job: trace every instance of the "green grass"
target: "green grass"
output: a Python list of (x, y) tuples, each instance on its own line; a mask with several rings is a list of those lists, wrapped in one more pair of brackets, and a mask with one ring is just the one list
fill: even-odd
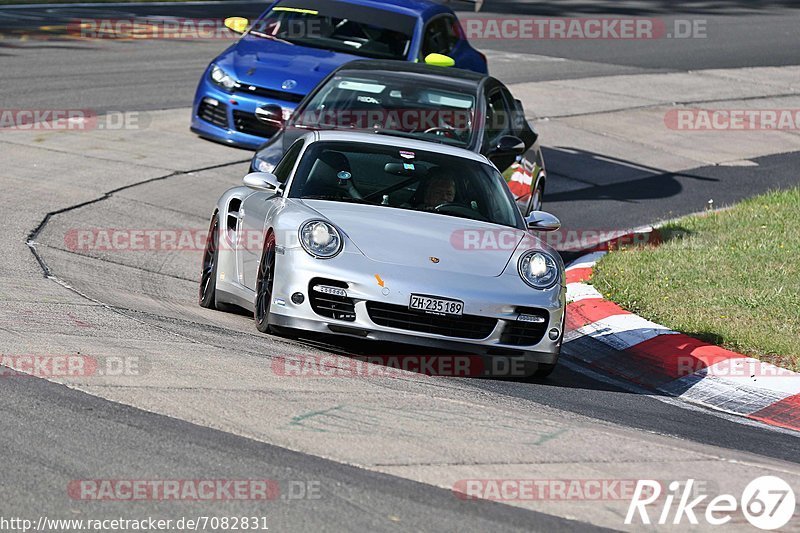
[(592, 282), (603, 295), (631, 311), (670, 328), (741, 353), (800, 372), (800, 187), (787, 191), (770, 193), (747, 200), (728, 210), (683, 218), (662, 228), (664, 243), (656, 247), (631, 248), (610, 253), (601, 260), (594, 271)]

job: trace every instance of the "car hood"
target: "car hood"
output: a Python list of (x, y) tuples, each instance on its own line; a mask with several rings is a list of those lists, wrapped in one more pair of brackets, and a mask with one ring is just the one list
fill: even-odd
[[(280, 91), (286, 91), (302, 95), (309, 93), (327, 75), (341, 65), (359, 58), (353, 55), (283, 43), (246, 34), (238, 43), (217, 59), (217, 63), (242, 83), (254, 85)], [(291, 89), (283, 89), (282, 84), (288, 80), (295, 80), (296, 86)]]
[(478, 221), (432, 213), (347, 203), (317, 200), (300, 200), (302, 204), (318, 212), (342, 230), (365, 256), (376, 262), (442, 271), (495, 277), (502, 273), (520, 241), (529, 234), (522, 230)]

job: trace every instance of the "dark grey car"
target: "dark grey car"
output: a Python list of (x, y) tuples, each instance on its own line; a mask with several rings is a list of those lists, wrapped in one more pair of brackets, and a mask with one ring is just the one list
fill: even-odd
[(251, 163), (252, 172), (270, 172), (294, 141), (309, 131), (330, 130), (364, 131), (412, 138), (466, 149), (486, 156), (502, 171), (514, 165), (513, 180), (509, 185), (523, 214), (540, 209), (547, 176), (537, 134), (526, 120), (522, 103), (514, 98), (506, 86), (493, 77), (463, 70), (403, 62), (370, 60), (351, 62), (337, 69), (301, 102), (288, 120), (284, 120), (281, 108), (267, 106), (259, 110), (259, 120), (282, 129), (258, 149)]

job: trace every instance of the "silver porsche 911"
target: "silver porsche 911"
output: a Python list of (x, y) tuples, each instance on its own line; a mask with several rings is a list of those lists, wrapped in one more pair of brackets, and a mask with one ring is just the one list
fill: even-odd
[(244, 179), (244, 185), (226, 191), (219, 200), (211, 220), (200, 285), (200, 305), (212, 309), (232, 304), (253, 311), (258, 331), (277, 333), (300, 330), (449, 349), (478, 354), (518, 357), (535, 365), (537, 377), (551, 373), (558, 359), (563, 335), (565, 311), (565, 270), (559, 255), (533, 235), (533, 231), (557, 230), (560, 222), (553, 216), (536, 210), (524, 219), (499, 171), (483, 156), (463, 149), (400, 137), (322, 130), (302, 136), (288, 150), (272, 174), (251, 172)]

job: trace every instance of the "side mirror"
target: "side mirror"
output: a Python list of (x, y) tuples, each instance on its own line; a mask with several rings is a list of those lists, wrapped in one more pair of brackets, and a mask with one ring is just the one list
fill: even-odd
[(239, 34), (243, 34), (247, 29), (249, 25), (249, 21), (247, 18), (239, 17), (229, 17), (224, 20), (224, 24), (227, 28), (235, 33)]
[(530, 215), (526, 219), (526, 225), (529, 230), (541, 231), (546, 232), (560, 230), (561, 224), (558, 218), (551, 214), (543, 211), (532, 211)]
[(448, 56), (441, 54), (433, 53), (428, 55), (424, 58), (424, 62), (429, 65), (437, 66), (442, 67), (453, 67), (455, 64), (455, 60)]
[(258, 190), (275, 191), (280, 187), (280, 184), (277, 177), (271, 173), (255, 172), (246, 175), (243, 179), (244, 185), (250, 188)]
[(490, 151), (490, 155), (511, 155), (516, 156), (524, 154), (526, 147), (524, 142), (518, 137), (509, 135), (505, 135), (500, 138), (496, 147), (495, 147)]
[(280, 105), (272, 104), (268, 104), (256, 109), (255, 114), (258, 120), (264, 124), (278, 128), (282, 128), (284, 124), (283, 117), (283, 110)]

